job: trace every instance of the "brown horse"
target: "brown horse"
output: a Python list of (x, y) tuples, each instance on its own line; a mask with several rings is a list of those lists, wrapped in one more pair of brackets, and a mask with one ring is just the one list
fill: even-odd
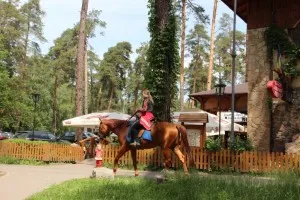
[[(153, 124), (151, 128), (151, 133), (152, 141), (144, 140), (141, 141), (141, 145), (137, 149), (146, 149), (153, 148), (159, 146), (161, 147), (164, 157), (165, 170), (171, 168), (171, 150), (176, 154), (183, 165), (184, 171), (186, 173), (188, 173), (185, 157), (180, 149), (182, 142), (189, 156), (191, 166), (194, 162), (188, 142), (186, 130), (184, 126), (165, 122), (158, 122)], [(118, 161), (126, 152), (130, 150), (133, 162), (135, 172), (135, 176), (138, 176), (137, 163), (136, 158), (136, 154), (137, 148), (133, 146), (130, 146), (126, 140), (126, 136), (129, 125), (129, 120), (102, 119), (100, 120), (99, 133), (103, 135), (104, 137), (108, 136), (111, 132), (115, 133), (118, 137), (121, 147), (121, 148), (114, 160), (114, 166), (113, 171), (116, 175)]]

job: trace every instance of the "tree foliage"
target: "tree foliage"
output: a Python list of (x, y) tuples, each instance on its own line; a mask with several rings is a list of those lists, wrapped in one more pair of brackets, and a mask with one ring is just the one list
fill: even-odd
[(105, 53), (100, 65), (100, 80), (99, 78), (101, 91), (99, 98), (99, 109), (102, 110), (118, 109), (122, 109), (124, 105), (124, 101), (123, 96), (125, 91), (126, 83), (126, 77), (128, 69), (131, 67), (130, 55), (132, 52), (131, 48), (131, 44), (127, 42), (121, 42), (116, 44), (116, 46), (109, 48), (107, 52)]
[(208, 55), (209, 41), (209, 37), (206, 30), (205, 31), (205, 26), (202, 24), (196, 24), (194, 27), (187, 36), (187, 45), (189, 54), (192, 59), (187, 70), (186, 71), (186, 79), (187, 81), (186, 86), (186, 90), (187, 94), (189, 94), (206, 90), (207, 75), (208, 65)]
[[(231, 71), (232, 59), (231, 55), (232, 49), (232, 37), (233, 33), (232, 26), (233, 28), (232, 21), (233, 21), (229, 14), (224, 13), (220, 19), (220, 24), (219, 33), (216, 38), (215, 47), (215, 71), (222, 74), (221, 77), (227, 84), (231, 83)], [(237, 83), (244, 81), (245, 67), (245, 51), (246, 37), (243, 32), (236, 30), (236, 50), (237, 54), (236, 61), (236, 78), (238, 78)]]
[[(78, 43), (79, 23), (67, 28), (59, 37), (54, 40), (54, 44), (44, 56), (40, 51), (40, 44), (46, 40), (43, 34), (43, 25), (42, 20), (45, 14), (40, 5), (40, 0), (21, 1), (17, 0), (1, 0), (0, 5), (0, 129), (6, 131), (33, 130), (33, 117), (36, 116), (36, 123), (35, 130), (47, 130), (59, 134), (70, 129), (62, 126), (61, 121), (75, 116), (75, 81), (76, 54)], [(136, 59), (130, 58), (134, 51), (130, 43), (125, 41), (116, 43), (105, 52), (102, 59), (96, 53), (93, 48), (93, 44), (87, 44), (88, 78), (89, 112), (95, 112), (109, 109), (131, 114), (141, 105), (142, 97), (140, 91), (146, 87), (151, 91), (155, 102), (154, 113), (161, 120), (170, 121), (172, 112), (177, 106), (179, 59), (178, 45), (179, 41), (178, 27), (180, 18), (176, 17), (175, 1), (167, 0), (149, 0), (148, 4), (149, 10), (149, 30), (151, 38), (150, 43), (142, 43), (140, 47), (136, 49)], [(197, 22), (189, 32), (187, 36), (186, 49), (191, 60), (185, 72), (185, 95), (205, 89), (206, 75), (208, 60), (208, 38), (206, 30), (206, 25), (203, 20)], [(231, 62), (231, 40), (230, 17), (226, 16), (222, 18), (216, 45), (215, 68), (220, 65), (220, 70), (224, 77), (229, 77)], [(101, 11), (93, 10), (87, 14), (86, 29), (86, 35), (88, 39), (101, 34), (105, 24), (100, 17)], [(238, 77), (242, 77), (244, 64), (244, 53), (245, 34), (237, 32), (238, 56), (237, 66), (241, 68)], [(34, 114), (34, 104), (31, 93), (40, 93), (40, 99)], [(187, 0), (188, 13), (194, 12), (191, 2)], [(205, 18), (205, 13), (198, 9), (199, 13)], [(218, 76), (216, 69), (212, 75)]]
[(145, 71), (149, 66), (147, 59), (147, 53), (149, 48), (149, 44), (147, 43), (143, 43), (136, 51), (137, 57), (131, 68), (129, 68), (126, 88), (127, 102), (125, 110), (128, 113), (134, 113), (137, 108), (141, 106), (141, 102), (138, 101), (142, 90), (143, 89), (144, 75)]
[[(53, 45), (45, 56), (41, 54), (39, 46), (41, 42), (45, 41), (43, 34), (43, 27), (42, 18), (45, 13), (40, 7), (40, 0), (31, 0), (22, 4), (17, 1), (9, 1), (0, 1), (0, 84), (0, 129), (14, 132), (20, 130), (32, 130), (33, 124), (33, 116), (36, 115), (36, 130), (46, 130), (58, 133), (64, 130), (61, 121), (67, 118), (73, 117), (75, 112), (74, 86), (75, 80), (75, 61), (79, 23), (75, 24), (75, 26), (64, 31), (60, 37), (55, 40)], [(101, 12), (93, 9), (88, 15), (87, 22), (88, 37), (90, 38), (95, 36), (96, 31), (105, 26), (104, 22), (100, 20), (99, 16)], [(37, 105), (37, 110), (34, 114), (34, 106), (31, 93), (40, 93), (40, 99)], [(20, 76), (23, 72), (27, 76)], [(95, 57), (89, 60), (96, 59)]]

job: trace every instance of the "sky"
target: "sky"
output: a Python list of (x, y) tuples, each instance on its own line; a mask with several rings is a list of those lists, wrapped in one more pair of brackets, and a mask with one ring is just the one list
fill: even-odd
[[(127, 41), (131, 43), (134, 51), (141, 46), (141, 43), (149, 41), (150, 39), (149, 33), (147, 29), (148, 23), (148, 13), (147, 4), (148, 0), (89, 0), (89, 5), (88, 10), (96, 9), (102, 11), (100, 18), (103, 21), (107, 23), (106, 28), (101, 31), (104, 31), (104, 36), (100, 35), (100, 30), (96, 30), (96, 37), (89, 40), (89, 44), (93, 46), (95, 52), (102, 58), (104, 53), (111, 47), (116, 45), (117, 42)], [(78, 21), (79, 23), (82, 0), (40, 0), (42, 9), (47, 13), (43, 19), (44, 27), (44, 35), (48, 42), (41, 44), (42, 53), (46, 54), (51, 46), (53, 46), (53, 41), (61, 35), (63, 31), (74, 26)], [(213, 4), (214, 0), (194, 0), (194, 2), (202, 6), (207, 14), (211, 17), (213, 9)], [(228, 13), (233, 16), (233, 12), (223, 3), (219, 1), (218, 5), (217, 16), (218, 19), (222, 13)], [(246, 32), (246, 25), (238, 16), (237, 21), (237, 29)], [(193, 25), (193, 21), (191, 19), (187, 24), (187, 30), (191, 29)], [(132, 59), (137, 55), (133, 54)], [(210, 35), (210, 26), (208, 32)]]

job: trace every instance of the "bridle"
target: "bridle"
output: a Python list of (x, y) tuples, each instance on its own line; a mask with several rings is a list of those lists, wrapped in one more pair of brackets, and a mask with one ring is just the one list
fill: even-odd
[[(105, 138), (106, 137), (112, 134), (114, 130), (115, 130), (123, 125), (127, 122), (129, 122), (129, 120), (133, 117), (134, 117), (137, 112), (137, 111), (132, 115), (128, 118), (128, 119), (117, 124), (115, 127), (111, 128), (110, 129), (108, 132), (108, 134), (105, 134)], [(101, 119), (99, 117), (100, 122), (100, 126), (98, 127), (100, 127), (102, 123), (103, 123)], [(100, 133), (100, 130), (99, 131)]]

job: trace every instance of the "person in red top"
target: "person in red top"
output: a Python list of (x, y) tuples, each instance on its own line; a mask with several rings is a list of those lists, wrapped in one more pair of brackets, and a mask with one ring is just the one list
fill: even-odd
[(103, 163), (102, 164), (103, 157), (102, 159), (103, 153), (102, 145), (99, 143), (101, 142), (99, 142), (95, 149), (95, 155), (96, 153), (95, 157), (96, 163), (96, 167), (102, 167)]
[(144, 89), (142, 93), (143, 95), (143, 104), (141, 109), (137, 110), (138, 113), (140, 113), (140, 119), (135, 122), (131, 127), (129, 131), (130, 134), (133, 141), (135, 142), (131, 142), (130, 145), (132, 145), (136, 146), (140, 145), (140, 139), (142, 135), (142, 131), (141, 133), (138, 132), (142, 129), (150, 130), (151, 128), (151, 120), (155, 119), (154, 118), (153, 111), (154, 102), (149, 90), (148, 89)]

